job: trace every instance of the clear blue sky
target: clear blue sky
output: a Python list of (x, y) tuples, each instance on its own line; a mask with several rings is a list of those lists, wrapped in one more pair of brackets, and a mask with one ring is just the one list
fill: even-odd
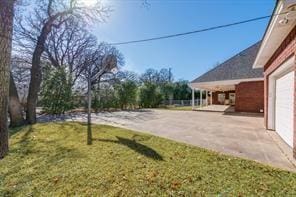
[[(113, 7), (113, 11), (106, 23), (97, 25), (93, 33), (98, 37), (99, 41), (116, 42), (134, 40), (169, 34), (184, 32), (238, 21), (271, 14), (274, 8), (275, 0), (147, 0), (151, 4), (149, 9), (142, 6), (142, 0), (104, 0)], [(126, 62), (125, 69), (137, 72), (143, 72), (149, 68), (166, 68), (171, 67), (176, 79), (182, 79), (191, 80), (202, 74), (213, 67), (218, 62), (222, 62), (238, 52), (246, 48), (261, 39), (269, 19), (219, 30), (164, 40), (126, 45), (118, 46), (118, 49), (123, 53)]]

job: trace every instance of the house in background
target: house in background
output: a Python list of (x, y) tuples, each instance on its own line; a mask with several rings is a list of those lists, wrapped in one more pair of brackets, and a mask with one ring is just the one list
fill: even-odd
[[(200, 102), (199, 106), (203, 104), (208, 105), (227, 105), (234, 106), (234, 110), (240, 112), (263, 112), (264, 106), (264, 84), (263, 69), (259, 68), (253, 69), (253, 65), (261, 43), (260, 41), (232, 57), (226, 61), (194, 80), (190, 83), (190, 87), (194, 90), (196, 90), (206, 94), (206, 103)], [(193, 90), (193, 100), (195, 98)]]
[(293, 149), (294, 159), (296, 156), (296, 112), (295, 101), (296, 97), (295, 90), (295, 70), (296, 66), (295, 62), (296, 42), (296, 0), (278, 0), (275, 10), (264, 35), (261, 46), (253, 66), (255, 68), (264, 68), (264, 96), (265, 122), (266, 128), (277, 132), (286, 143)]

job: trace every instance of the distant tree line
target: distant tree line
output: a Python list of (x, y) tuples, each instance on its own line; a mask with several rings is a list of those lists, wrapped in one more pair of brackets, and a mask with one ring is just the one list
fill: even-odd
[[(180, 80), (174, 81), (171, 71), (168, 69), (154, 70), (156, 69), (148, 69), (143, 74), (139, 75), (136, 73), (128, 71), (118, 71), (101, 76), (96, 82), (92, 84), (92, 107), (95, 112), (103, 110), (118, 109), (155, 108), (161, 105), (163, 101), (176, 100), (187, 100), (191, 99), (191, 91), (188, 85), (188, 81)], [(55, 114), (61, 114), (69, 110), (84, 107), (86, 107), (86, 87), (79, 83), (73, 87), (67, 78), (70, 75), (66, 69), (61, 68), (46, 72), (48, 72), (45, 76), (40, 97), (40, 105), (46, 113)]]

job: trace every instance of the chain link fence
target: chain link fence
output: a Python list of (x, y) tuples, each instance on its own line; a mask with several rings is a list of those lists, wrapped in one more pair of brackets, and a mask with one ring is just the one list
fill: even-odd
[[(162, 102), (162, 105), (167, 105), (182, 106), (192, 106), (192, 100), (166, 100)], [(195, 101), (194, 99), (194, 104), (195, 106), (199, 106), (201, 103), (200, 104), (200, 99), (196, 99)], [(206, 99), (202, 99), (202, 104), (205, 105), (206, 103)]]

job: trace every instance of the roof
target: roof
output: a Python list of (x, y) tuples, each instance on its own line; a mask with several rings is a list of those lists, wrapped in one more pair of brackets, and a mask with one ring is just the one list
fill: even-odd
[(246, 49), (227, 60), (224, 63), (220, 64), (206, 73), (202, 75), (196, 79), (191, 82), (192, 83), (210, 82), (215, 81), (233, 80), (242, 79), (263, 78), (263, 68), (259, 68), (255, 69), (252, 68), (254, 62), (258, 51), (261, 44), (261, 41), (260, 41)]

